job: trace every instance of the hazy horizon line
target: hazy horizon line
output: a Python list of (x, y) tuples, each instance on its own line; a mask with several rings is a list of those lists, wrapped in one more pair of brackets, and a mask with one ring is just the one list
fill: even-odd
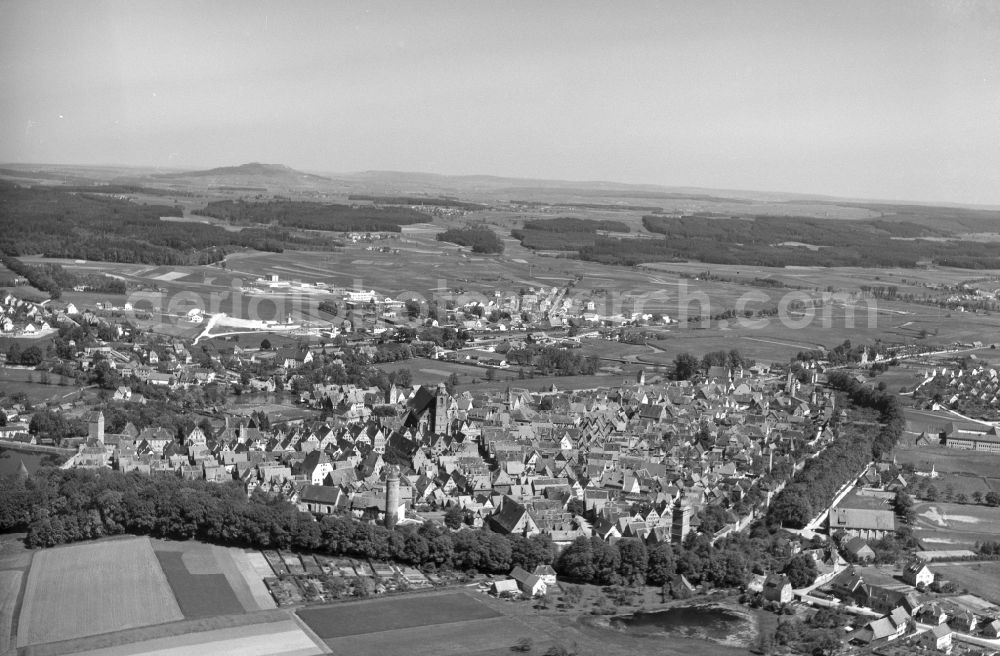
[[(664, 183), (628, 182), (595, 178), (591, 179), (574, 179), (554, 177), (531, 177), (490, 173), (445, 173), (423, 170), (385, 169), (372, 168), (349, 171), (337, 171), (297, 167), (282, 163), (255, 160), (234, 164), (194, 167), (173, 167), (158, 165), (107, 163), (41, 162), (0, 162), (0, 167), (65, 167), (134, 169), (148, 171), (168, 171), (176, 173), (195, 173), (224, 168), (236, 168), (252, 164), (281, 167), (300, 173), (321, 176), (354, 176), (369, 173), (434, 176), (444, 178), (492, 178), (503, 180), (578, 185), (593, 185), (598, 184), (661, 190), (671, 193), (685, 192), (709, 192), (735, 194), (755, 194), (790, 197), (796, 200), (808, 200), (834, 203), (838, 202), (953, 207), (983, 210), (1000, 210), (1000, 205), (964, 202), (955, 200), (884, 198), (838, 195), (819, 192), (797, 192), (780, 190), (716, 187), (688, 184), (669, 185)], [(758, 202), (768, 202), (757, 198)]]

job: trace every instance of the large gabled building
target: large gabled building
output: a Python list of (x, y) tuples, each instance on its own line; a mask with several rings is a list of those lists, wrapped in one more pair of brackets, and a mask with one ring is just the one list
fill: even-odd
[(831, 509), (829, 516), (829, 528), (831, 534), (840, 531), (865, 540), (877, 540), (896, 531), (895, 512), (888, 506), (877, 507), (873, 504), (866, 507), (839, 506)]

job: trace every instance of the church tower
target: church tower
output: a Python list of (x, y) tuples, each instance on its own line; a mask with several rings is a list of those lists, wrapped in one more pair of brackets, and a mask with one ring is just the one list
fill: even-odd
[(444, 383), (439, 384), (435, 398), (433, 425), (433, 430), (434, 434), (447, 435), (449, 425), (448, 418), (448, 393)]
[(399, 467), (395, 465), (391, 465), (387, 469), (384, 525), (389, 529), (393, 529), (398, 520), (398, 510), (400, 503), (400, 493), (399, 489), (400, 481), (400, 472)]
[(88, 438), (96, 441), (102, 444), (104, 443), (105, 425), (105, 419), (102, 411), (91, 412), (88, 418)]
[(672, 511), (671, 540), (674, 543), (682, 543), (690, 531), (690, 519), (692, 512), (691, 506), (686, 496), (682, 491), (675, 503)]

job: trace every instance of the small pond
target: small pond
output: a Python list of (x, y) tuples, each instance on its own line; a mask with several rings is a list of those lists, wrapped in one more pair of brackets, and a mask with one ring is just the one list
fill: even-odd
[(725, 607), (708, 604), (677, 606), (663, 610), (611, 617), (610, 626), (618, 630), (642, 634), (655, 633), (673, 633), (689, 637), (696, 637), (724, 642), (729, 642), (751, 629), (751, 623), (745, 615)]
[(58, 455), (33, 452), (24, 452), (6, 448), (0, 448), (0, 476), (16, 474), (19, 470), (22, 461), (27, 469), (33, 475), (41, 466), (57, 466), (66, 459)]

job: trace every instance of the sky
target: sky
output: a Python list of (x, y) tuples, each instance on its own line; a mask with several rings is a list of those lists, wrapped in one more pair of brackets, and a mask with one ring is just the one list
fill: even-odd
[(0, 0), (0, 162), (126, 165), (196, 169), (260, 161), (315, 172), (390, 170), (636, 183), (823, 194), (845, 197), (1000, 204), (1000, 2), (901, 0), (678, 2), (483, 2), (185, 1)]

